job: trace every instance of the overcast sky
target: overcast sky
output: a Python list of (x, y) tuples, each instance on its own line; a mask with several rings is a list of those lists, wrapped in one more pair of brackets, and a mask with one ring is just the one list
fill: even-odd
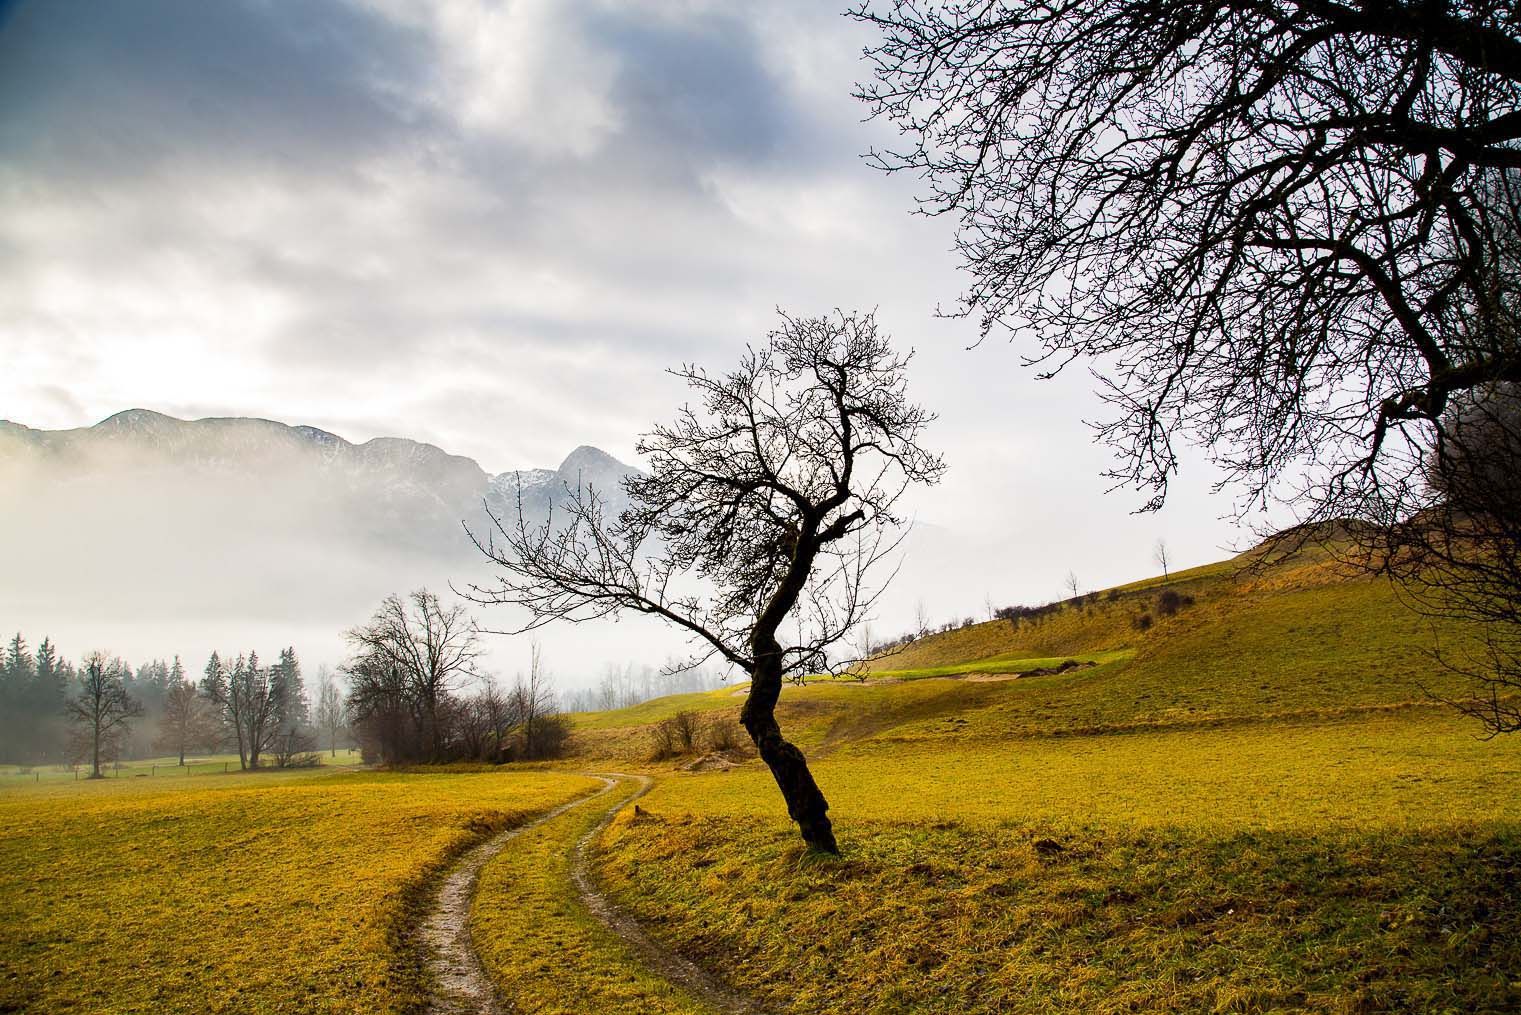
[(1102, 413), (1081, 370), (1041, 383), (1019, 361), (1032, 347), (995, 340), (969, 351), (976, 328), (936, 316), (960, 291), (949, 221), (912, 216), (914, 180), (881, 176), (860, 156), (894, 138), (850, 97), (867, 31), (815, 0), (791, 3), (408, 0), (23, 0), (0, 8), (0, 417), (47, 429), (87, 425), (134, 405), (182, 416), (253, 415), (319, 426), (358, 442), (380, 434), (413, 437), (477, 459), (488, 471), (555, 464), (577, 444), (595, 444), (630, 462), (635, 436), (678, 404), (682, 392), (661, 371), (686, 360), (721, 368), (770, 327), (776, 306), (801, 314), (876, 306), (880, 325), (916, 352), (910, 392), (942, 416), (931, 435), (952, 466), (943, 486), (916, 498), (916, 514), (979, 549), (974, 555), (913, 563), (914, 582), (934, 580), (932, 614), (951, 616), (995, 602), (1053, 599), (1069, 567), (1091, 588), (1150, 574), (1153, 541), (1165, 536), (1180, 566), (1215, 559), (1240, 538), (1221, 518), (1230, 503), (1208, 493), (1210, 473), (1191, 463), (1165, 512), (1136, 518), (1137, 494), (1104, 492), (1107, 457), (1082, 422)]

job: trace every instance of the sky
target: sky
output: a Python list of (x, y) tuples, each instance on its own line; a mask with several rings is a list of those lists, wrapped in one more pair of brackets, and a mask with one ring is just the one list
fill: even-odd
[(872, 170), (862, 155), (896, 139), (850, 95), (870, 32), (816, 0), (760, 4), (559, 0), (224, 0), (0, 0), (0, 416), (38, 428), (83, 427), (130, 406), (186, 417), (249, 415), (318, 426), (357, 442), (376, 436), (408, 436), (475, 459), (490, 472), (557, 464), (573, 447), (590, 443), (636, 465), (635, 437), (681, 404), (683, 389), (664, 370), (689, 361), (722, 370), (774, 324), (777, 307), (799, 314), (875, 308), (880, 326), (914, 354), (909, 393), (940, 415), (928, 438), (950, 464), (942, 485), (913, 495), (913, 515), (960, 546), (907, 564), (875, 630), (905, 630), (917, 599), (937, 618), (982, 613), (985, 604), (1058, 598), (1069, 569), (1090, 589), (1154, 573), (1154, 541), (1166, 538), (1175, 567), (1215, 560), (1251, 541), (1225, 518), (1232, 506), (1198, 453), (1189, 453), (1169, 504), (1159, 514), (1133, 515), (1143, 498), (1102, 478), (1112, 459), (1084, 423), (1105, 414), (1080, 368), (1043, 383), (1022, 363), (1034, 336), (979, 338), (972, 322), (941, 317), (961, 291), (951, 220), (912, 215), (916, 181)]

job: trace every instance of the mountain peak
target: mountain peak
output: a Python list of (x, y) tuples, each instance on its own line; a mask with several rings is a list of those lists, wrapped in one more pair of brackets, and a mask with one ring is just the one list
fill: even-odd
[(629, 471), (628, 467), (609, 454), (595, 447), (583, 445), (578, 447), (567, 456), (557, 471), (563, 476), (567, 476), (582, 473), (590, 475), (611, 472), (622, 474)]

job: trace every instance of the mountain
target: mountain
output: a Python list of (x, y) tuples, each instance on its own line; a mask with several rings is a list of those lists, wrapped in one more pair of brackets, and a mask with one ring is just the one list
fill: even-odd
[(486, 510), (507, 521), (516, 517), (521, 489), (524, 519), (538, 523), (578, 486), (594, 487), (615, 514), (625, 505), (621, 481), (637, 471), (597, 448), (577, 447), (557, 469), (533, 469), (490, 475), (473, 460), (422, 442), (383, 436), (357, 445), (321, 429), (254, 418), (179, 419), (145, 409), (130, 409), (88, 428), (48, 431), (0, 420), (0, 484), (14, 486), (42, 483), (75, 499), (105, 496), (110, 502), (156, 500), (171, 490), (173, 505), (198, 504), (209, 510), (235, 509), (240, 520), (253, 523), (249, 535), (269, 536), (268, 528), (289, 524), (348, 539), (447, 555), (474, 553), (461, 523), (482, 534), (491, 525)]

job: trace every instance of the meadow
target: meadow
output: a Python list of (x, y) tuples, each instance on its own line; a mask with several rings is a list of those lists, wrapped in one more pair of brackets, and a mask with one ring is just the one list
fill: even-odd
[(417, 1010), (424, 994), (420, 974), (405, 935), (424, 884), (454, 854), (483, 835), (587, 792), (599, 784), (577, 775), (541, 771), (396, 773), (312, 771), (7, 784), (0, 792), (0, 958), (0, 1012), (331, 1013)]
[[(744, 684), (576, 717), (572, 756), (554, 768), (380, 772), (349, 768), (219, 775), (215, 757), (185, 771), (150, 759), (97, 782), (75, 782), (68, 769), (0, 774), (0, 909), (0, 1012), (418, 1012), (430, 990), (410, 937), (431, 880), (467, 845), (603, 785), (583, 772), (642, 771), (656, 786), (593, 841), (593, 865), (605, 889), (659, 941), (777, 1013), (916, 1012), (1514, 1012), (1521, 1000), (1521, 738), (1480, 739), (1478, 727), (1432, 696), (1461, 697), (1467, 688), (1431, 661), (1431, 645), (1461, 646), (1472, 632), (1430, 626), (1382, 586), (1312, 556), (1249, 571), (1230, 561), (1084, 598), (1031, 619), (975, 624), (925, 638), (869, 662), (857, 676), (787, 687), (778, 714), (829, 798), (844, 854), (838, 860), (804, 852), (766, 769), (731, 752), (737, 767), (687, 771), (692, 757), (653, 762), (654, 725), (686, 710), (705, 723), (731, 719), (743, 704)], [(580, 902), (572, 877), (576, 846), (632, 783), (522, 833), (483, 868), (468, 925), (485, 972), (514, 1010), (539, 1013), (697, 1013), (709, 1010), (650, 968)]]
[[(1323, 557), (1249, 572), (1225, 564), (1124, 588), (1023, 622), (974, 625), (924, 639), (870, 664), (866, 683), (821, 681), (784, 692), (783, 728), (810, 753), (845, 852), (839, 861), (804, 853), (767, 772), (753, 762), (725, 772), (666, 771), (638, 815), (623, 814), (604, 838), (604, 874), (615, 895), (677, 950), (720, 963), (732, 983), (777, 1012), (1510, 1012), (1521, 1006), (1521, 740), (1481, 740), (1477, 726), (1431, 696), (1461, 697), (1466, 687), (1432, 663), (1430, 645), (1461, 643), (1466, 631), (1433, 628), (1378, 582), (1348, 579)], [(638, 740), (609, 714), (584, 723), (584, 750), (632, 751)], [(1054, 658), (1097, 663), (1060, 673), (982, 682), (965, 675), (1049, 669)], [(682, 702), (714, 714), (736, 709), (740, 698), (720, 692)], [(1181, 589), (1193, 602), (1165, 616), (1155, 606), (1162, 589)]]

